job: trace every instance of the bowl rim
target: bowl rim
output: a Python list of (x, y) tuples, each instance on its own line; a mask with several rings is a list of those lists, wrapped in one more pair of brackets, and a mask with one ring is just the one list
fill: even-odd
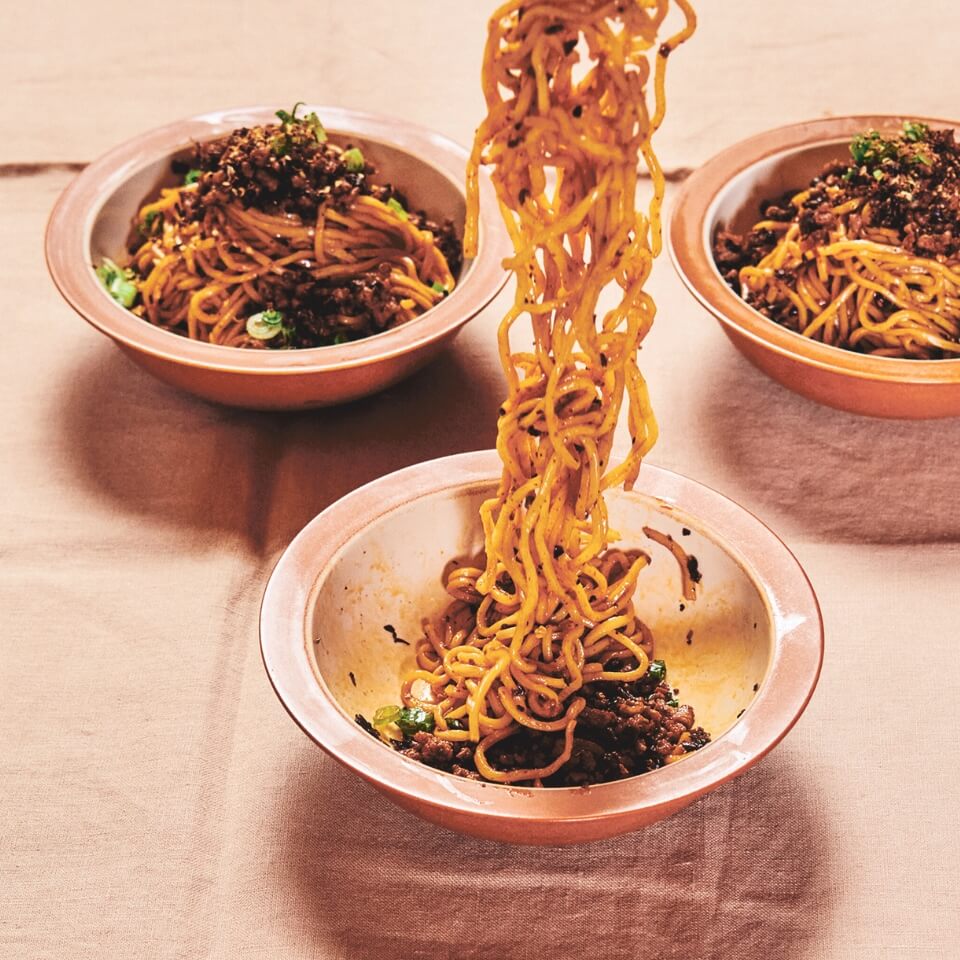
[(782, 541), (751, 513), (723, 495), (691, 479), (645, 462), (635, 491), (697, 519), (745, 569), (768, 607), (774, 636), (769, 664), (761, 686), (740, 719), (709, 747), (665, 768), (629, 779), (586, 787), (535, 789), (468, 780), (429, 767), (387, 749), (346, 716), (314, 674), (308, 651), (307, 625), (316, 586), (342, 548), (373, 522), (421, 497), (498, 482), (502, 466), (495, 449), (454, 455), (418, 464), (376, 479), (338, 500), (309, 522), (282, 553), (266, 585), (260, 612), (261, 652), (266, 672), (281, 703), (304, 732), (334, 758), (370, 782), (394, 795), (444, 811), (532, 823), (630, 819), (640, 811), (669, 810), (709, 791), (754, 765), (788, 733), (811, 699), (823, 662), (823, 623), (815, 593), (800, 564)]
[(710, 249), (709, 224), (717, 203), (733, 181), (763, 161), (813, 147), (839, 143), (867, 129), (890, 131), (901, 128), (905, 120), (917, 120), (936, 128), (960, 129), (960, 121), (900, 114), (875, 114), (839, 116), (795, 123), (767, 130), (731, 145), (697, 168), (682, 184), (669, 221), (667, 243), (671, 261), (688, 291), (729, 330), (776, 354), (808, 366), (864, 380), (913, 384), (937, 384), (960, 381), (960, 359), (924, 360), (904, 358), (874, 357), (812, 340), (763, 316), (729, 288), (717, 269)]
[[(88, 256), (93, 225), (107, 201), (124, 182), (148, 166), (189, 146), (192, 141), (208, 139), (236, 128), (276, 120), (274, 107), (252, 106), (205, 112), (148, 130), (116, 146), (85, 167), (60, 195), (47, 221), (43, 245), (49, 274), (62, 296), (75, 311), (101, 333), (138, 352), (186, 366), (260, 375), (298, 374), (356, 368), (406, 354), (439, 339), (475, 316), (499, 293), (509, 278), (501, 263), (513, 251), (501, 222), (490, 178), (482, 170), (478, 255), (466, 264), (459, 283), (448, 297), (410, 322), (375, 335), (344, 344), (279, 351), (252, 351), (190, 339), (154, 326), (111, 300), (97, 280)], [(326, 129), (335, 136), (355, 136), (405, 152), (443, 176), (463, 195), (468, 150), (445, 136), (415, 123), (377, 114), (313, 103), (304, 105), (324, 119)]]

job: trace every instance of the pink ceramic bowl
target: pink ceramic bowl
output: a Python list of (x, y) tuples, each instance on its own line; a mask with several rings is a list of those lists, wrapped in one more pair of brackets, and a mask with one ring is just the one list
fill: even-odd
[(419, 764), (379, 742), (354, 722), (358, 713), (370, 718), (378, 707), (397, 701), (401, 674), (413, 663), (413, 647), (396, 644), (386, 624), (410, 642), (418, 639), (421, 617), (439, 611), (446, 601), (439, 577), (449, 559), (473, 555), (482, 544), (477, 507), (496, 488), (501, 463), (493, 450), (433, 460), (381, 478), (344, 497), (310, 522), (285, 551), (267, 584), (261, 612), (261, 646), (268, 677), (291, 716), (313, 740), (397, 804), (436, 824), (480, 837), (525, 844), (571, 844), (632, 831), (670, 815), (755, 764), (788, 732), (806, 705), (818, 680), (823, 650), (822, 623), (813, 590), (795, 558), (773, 533), (737, 504), (691, 480), (646, 463), (634, 492), (609, 491), (611, 522), (627, 544), (645, 543), (641, 528), (648, 523), (676, 536), (698, 558), (703, 575), (701, 597), (681, 611), (679, 570), (665, 550), (642, 577), (638, 606), (655, 633), (657, 655), (667, 661), (670, 679), (715, 741), (677, 764), (638, 777), (587, 788), (528, 789), (466, 780)]
[[(274, 108), (258, 107), (206, 114), (153, 130), (122, 144), (86, 168), (65, 191), (52, 212), (46, 234), (46, 255), (51, 276), (65, 299), (89, 323), (110, 338), (139, 365), (163, 381), (211, 401), (257, 409), (288, 409), (336, 404), (370, 394), (400, 380), (426, 363), (490, 302), (507, 280), (501, 261), (512, 252), (488, 181), (482, 177), (479, 256), (463, 266), (457, 287), (449, 297), (413, 322), (371, 337), (341, 345), (289, 351), (250, 351), (193, 341), (153, 326), (117, 305), (102, 288), (91, 266), (105, 256), (122, 259), (133, 218), (142, 201), (169, 177), (170, 159), (196, 141), (206, 140), (242, 126), (275, 122)], [(449, 217), (462, 227), (465, 215), (464, 188), (467, 151), (443, 136), (404, 121), (336, 108), (313, 105), (334, 140), (347, 139), (360, 146), (382, 179), (393, 181), (408, 197), (411, 204), (440, 219)]]
[(675, 266), (690, 292), (719, 320), (732, 343), (758, 368), (791, 390), (823, 404), (856, 413), (881, 417), (917, 419), (960, 415), (960, 359), (928, 361), (868, 356), (816, 342), (777, 324), (755, 311), (728, 287), (714, 263), (711, 251), (712, 239), (719, 228), (744, 233), (759, 219), (759, 202), (805, 186), (829, 161), (848, 158), (851, 137), (872, 128), (890, 134), (901, 131), (904, 119), (922, 119), (934, 128), (958, 128), (959, 122), (900, 116), (847, 116), (797, 124), (768, 131), (730, 147), (696, 170), (685, 182), (676, 201), (670, 223), (669, 249)]

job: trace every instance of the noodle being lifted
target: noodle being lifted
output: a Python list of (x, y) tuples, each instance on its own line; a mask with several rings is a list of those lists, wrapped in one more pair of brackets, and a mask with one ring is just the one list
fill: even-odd
[(359, 339), (410, 321), (452, 292), (461, 258), (452, 223), (434, 224), (424, 214), (406, 210), (403, 197), (392, 187), (372, 182), (374, 171), (359, 148), (333, 145), (315, 113), (298, 118), (296, 105), (292, 112), (276, 111), (280, 123), (245, 128), (196, 146), (190, 171), (185, 163), (175, 164), (185, 176), (182, 185), (167, 189), (140, 209), (131, 261), (125, 269), (105, 260), (96, 271), (112, 296), (143, 319), (170, 331), (215, 344), (243, 347), (315, 347)]
[[(456, 773), (501, 782), (561, 785), (619, 779), (679, 759), (708, 740), (665, 682), (665, 665), (652, 659), (653, 637), (632, 606), (638, 578), (651, 558), (641, 550), (612, 549), (603, 490), (634, 481), (657, 432), (635, 355), (654, 318), (654, 303), (643, 287), (661, 245), (660, 212), (664, 181), (649, 140), (664, 116), (664, 72), (670, 51), (692, 34), (696, 18), (686, 0), (675, 0), (686, 24), (662, 44), (657, 35), (670, 8), (669, 0), (555, 0), (551, 3), (513, 0), (498, 9), (492, 17), (482, 73), (488, 114), (478, 131), (468, 174), (467, 256), (476, 246), (478, 167), (488, 163), (516, 253), (508, 264), (517, 278), (516, 302), (500, 326), (499, 349), (509, 389), (498, 423), (498, 448), (504, 467), (497, 496), (481, 507), (486, 552), (477, 562), (448, 571), (445, 586), (454, 599), (442, 616), (424, 623), (425, 636), (416, 647), (417, 667), (402, 686), (403, 705), (378, 710), (372, 728), (414, 757)], [(625, 396), (632, 445), (623, 463), (610, 463), (614, 431)], [(511, 328), (523, 315), (532, 318), (534, 351), (512, 352)], [(641, 158), (653, 179), (649, 216), (635, 209)], [(600, 293), (618, 286), (619, 303), (598, 316)], [(685, 571), (688, 593), (693, 593), (693, 561)], [(650, 84), (655, 97), (652, 112), (646, 100)]]

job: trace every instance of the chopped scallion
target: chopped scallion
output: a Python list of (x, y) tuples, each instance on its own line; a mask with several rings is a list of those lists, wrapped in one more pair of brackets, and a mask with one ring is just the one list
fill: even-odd
[(403, 220), (408, 220), (409, 215), (401, 203), (392, 197), (386, 201), (386, 206), (392, 210)]
[(356, 173), (363, 172), (365, 165), (365, 160), (362, 152), (358, 148), (354, 147), (347, 150), (343, 153), (342, 158), (346, 167), (349, 172)]
[(280, 311), (270, 309), (257, 313), (249, 317), (246, 324), (247, 333), (256, 340), (268, 340), (272, 339), (284, 331), (283, 324), (284, 317)]
[(134, 279), (135, 275), (132, 269), (119, 267), (115, 262), (108, 258), (103, 258), (100, 266), (96, 268), (96, 275), (112, 298), (122, 306), (128, 309), (133, 306), (138, 294), (138, 288)]
[(905, 121), (903, 125), (903, 134), (905, 139), (912, 142), (917, 142), (925, 139), (929, 131), (929, 127), (921, 122), (909, 121)]
[(401, 707), (394, 705), (388, 705), (377, 709), (373, 717), (373, 726), (377, 728), (387, 725), (391, 723), (395, 723), (399, 720), (401, 713)]

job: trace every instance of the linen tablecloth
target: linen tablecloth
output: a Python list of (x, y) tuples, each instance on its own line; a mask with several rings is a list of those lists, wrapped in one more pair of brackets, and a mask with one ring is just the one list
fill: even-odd
[[(330, 103), (409, 117), (467, 143), (482, 112), (478, 69), (489, 2), (439, 0), (129, 5), (100, 0), (71, 6), (38, 0), (0, 6), (0, 71), (5, 119), (0, 149), (0, 285), (4, 334), (0, 358), (0, 595), (4, 617), (0, 663), (0, 955), (4, 958), (362, 958), (415, 957), (955, 958), (960, 940), (957, 752), (960, 594), (960, 420), (917, 423), (871, 421), (819, 407), (772, 384), (745, 362), (686, 293), (664, 257), (651, 281), (660, 314), (641, 356), (663, 432), (651, 459), (727, 493), (774, 527), (804, 563), (822, 603), (828, 641), (824, 674), (810, 707), (786, 741), (758, 767), (671, 819), (632, 836), (579, 848), (521, 849), (456, 837), (401, 812), (322, 753), (290, 722), (263, 675), (256, 618), (264, 580), (286, 542), (320, 509), (359, 484), (421, 459), (492, 446), (502, 386), (493, 336), (508, 290), (430, 368), (383, 394), (337, 409), (274, 416), (216, 408), (154, 383), (70, 312), (45, 276), (41, 237), (48, 211), (77, 168), (120, 140), (183, 115), (243, 104)], [(673, 184), (719, 148), (775, 124), (838, 113), (885, 112), (957, 116), (954, 46), (960, 15), (952, 3), (702, 2), (700, 33), (669, 62), (669, 113), (658, 147)]]

